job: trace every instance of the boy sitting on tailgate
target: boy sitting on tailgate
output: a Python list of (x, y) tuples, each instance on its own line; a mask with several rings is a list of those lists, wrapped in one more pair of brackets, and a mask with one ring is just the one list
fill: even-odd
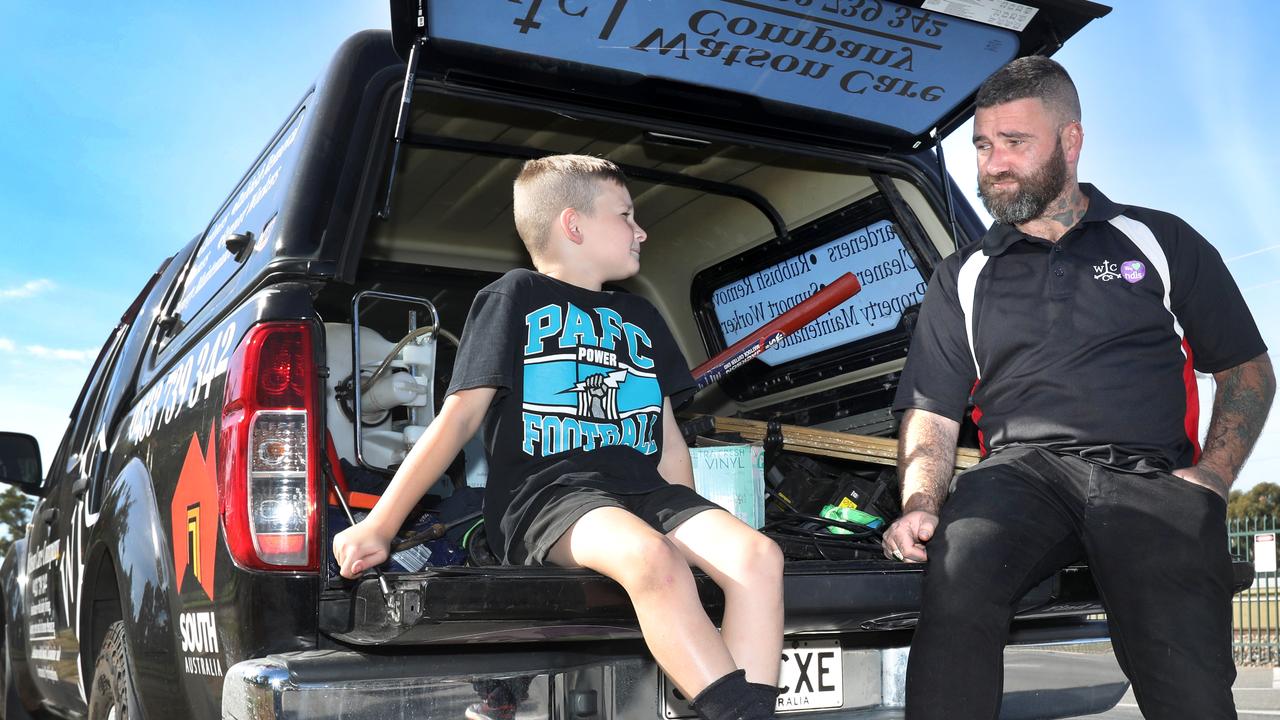
[[(770, 718), (774, 715), (782, 640), (782, 555), (774, 543), (694, 491), (690, 457), (673, 416), (671, 398), (683, 398), (695, 387), (684, 358), (656, 308), (639, 296), (602, 291), (602, 284), (636, 275), (646, 234), (637, 223), (623, 172), (609, 160), (564, 154), (525, 162), (514, 186), (514, 222), (538, 272), (512, 270), (477, 294), (467, 319), (451, 382), (439, 415), (415, 445), (369, 517), (334, 537), (334, 553), (344, 577), (352, 578), (386, 560), (390, 541), (409, 511), (483, 422), (491, 469), (484, 501), (485, 528), (493, 551), (506, 563), (590, 568), (620, 583), (633, 602), (645, 641), (660, 666), (706, 720)], [(702, 569), (723, 589), (726, 600), (722, 631), (718, 632), (701, 605), (689, 565)]]

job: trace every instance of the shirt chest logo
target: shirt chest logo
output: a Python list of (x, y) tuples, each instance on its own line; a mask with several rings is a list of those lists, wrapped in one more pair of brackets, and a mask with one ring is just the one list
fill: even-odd
[(1144, 263), (1138, 260), (1128, 260), (1118, 265), (1110, 260), (1104, 260), (1100, 263), (1092, 266), (1095, 272), (1094, 279), (1105, 282), (1123, 278), (1126, 282), (1133, 284), (1142, 280), (1146, 274), (1146, 268)]
[(1099, 264), (1095, 264), (1093, 267), (1095, 271), (1094, 279), (1104, 282), (1108, 282), (1121, 277), (1118, 271), (1118, 267), (1115, 263), (1108, 260), (1104, 260)]
[(545, 457), (579, 449), (586, 451), (613, 445), (628, 446), (647, 456), (658, 452), (664, 397), (657, 373), (653, 340), (641, 326), (626, 321), (611, 307), (581, 308), (567, 302), (549, 304), (526, 314), (522, 393), (522, 452), (533, 457)]
[(1125, 262), (1121, 266), (1121, 272), (1123, 279), (1132, 284), (1139, 282), (1146, 276), (1146, 267), (1141, 261), (1135, 260), (1130, 260)]

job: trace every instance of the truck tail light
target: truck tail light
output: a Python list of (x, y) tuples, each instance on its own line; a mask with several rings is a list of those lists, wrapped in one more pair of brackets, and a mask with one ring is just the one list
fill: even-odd
[(311, 325), (301, 322), (272, 322), (253, 326), (233, 355), (228, 365), (221, 430), (222, 460), (219, 464), (219, 491), (222, 521), (228, 549), (234, 561), (243, 567), (268, 570), (317, 570), (319, 552), (316, 387)]

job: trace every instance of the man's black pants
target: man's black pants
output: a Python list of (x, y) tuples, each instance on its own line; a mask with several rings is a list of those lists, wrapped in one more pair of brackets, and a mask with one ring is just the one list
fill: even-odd
[(1086, 557), (1103, 598), (1115, 652), (1147, 720), (1181, 719), (1214, 720), (1236, 718), (1231, 691), (1236, 674), (1231, 652), (1231, 564), (1227, 544), (1224, 501), (1214, 492), (1167, 473), (1137, 474), (1113, 472), (1080, 459), (1027, 448), (1008, 449), (960, 475), (942, 511), (938, 530), (926, 546), (928, 554), (921, 619), (910, 650), (906, 692), (907, 720), (997, 718), (1003, 687), (1003, 653), (1015, 604), (1028, 590), (1065, 565)]

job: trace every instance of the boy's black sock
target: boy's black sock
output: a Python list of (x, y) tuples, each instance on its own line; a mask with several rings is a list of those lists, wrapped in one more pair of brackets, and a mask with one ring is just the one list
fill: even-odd
[(745, 670), (736, 670), (714, 681), (700, 692), (693, 700), (691, 704), (702, 720), (768, 720), (774, 717), (774, 704), (771, 700), (767, 703), (761, 688), (767, 688), (772, 693), (770, 698), (776, 698), (777, 689), (758, 684), (748, 683), (745, 678)]
[(768, 710), (769, 714), (767, 717), (772, 717), (776, 711), (777, 699), (780, 693), (780, 688), (776, 686), (759, 683), (752, 683), (748, 682), (748, 687), (753, 696)]

